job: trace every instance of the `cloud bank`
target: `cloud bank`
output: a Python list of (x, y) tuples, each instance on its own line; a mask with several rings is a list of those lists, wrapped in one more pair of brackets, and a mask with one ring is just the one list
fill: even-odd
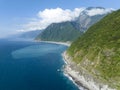
[(46, 9), (42, 11), (39, 11), (37, 15), (37, 18), (36, 18), (28, 23), (24, 25), (23, 24), (23, 29), (19, 30), (20, 31), (25, 31), (36, 30), (40, 30), (44, 29), (49, 25), (52, 23), (58, 23), (68, 21), (74, 20), (75, 18), (79, 16), (79, 14), (86, 8), (75, 8), (74, 10), (66, 9), (58, 8), (54, 8), (56, 9)]
[(42, 30), (44, 29), (49, 25), (53, 23), (58, 23), (67, 21), (71, 21), (73, 20), (80, 15), (80, 12), (81, 14), (83, 10), (84, 11), (90, 16), (92, 16), (100, 14), (100, 15), (105, 14), (109, 12), (111, 12), (112, 9), (106, 9), (94, 8), (90, 10), (88, 10), (85, 8), (75, 8), (74, 10), (66, 9), (58, 8), (52, 9), (53, 8), (49, 9), (46, 9), (42, 11), (39, 11), (37, 15), (36, 14), (36, 18), (32, 19), (31, 21), (24, 25), (21, 26), (24, 28), (18, 31), (23, 31), (21, 32), (25, 31), (38, 30)]
[(89, 16), (100, 15), (106, 14), (109, 13), (115, 9), (111, 9), (113, 8), (106, 9), (95, 8), (91, 10), (86, 10), (86, 11)]

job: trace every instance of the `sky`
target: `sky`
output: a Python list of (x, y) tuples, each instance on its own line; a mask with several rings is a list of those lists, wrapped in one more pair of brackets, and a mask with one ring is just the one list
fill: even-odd
[[(59, 22), (67, 20), (71, 20), (76, 16), (78, 16), (78, 13), (82, 11), (84, 8), (85, 7), (99, 7), (110, 8), (119, 9), (120, 7), (120, 0), (0, 0), (0, 37), (2, 37), (6, 36), (10, 34), (18, 33), (22, 31), (26, 31), (38, 29), (44, 29), (45, 27), (46, 26), (53, 22)], [(59, 18), (60, 17), (62, 18)]]

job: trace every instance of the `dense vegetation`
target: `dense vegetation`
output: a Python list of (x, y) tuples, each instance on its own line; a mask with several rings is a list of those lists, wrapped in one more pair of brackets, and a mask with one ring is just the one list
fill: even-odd
[(89, 72), (98, 78), (103, 80), (109, 84), (109, 85), (118, 89), (119, 90), (120, 90), (120, 10), (118, 10), (106, 16), (100, 21), (88, 29), (88, 31), (83, 35), (75, 41), (73, 43), (70, 48), (69, 48), (67, 52), (73, 59), (76, 63), (78, 63)]
[(69, 41), (73, 41), (79, 37), (82, 33), (83, 32), (81, 32), (75, 28), (72, 22), (63, 22), (61, 23), (54, 23), (49, 26), (40, 34), (36, 37), (37, 40), (50, 41), (55, 41), (60, 42), (60, 41), (64, 42)]

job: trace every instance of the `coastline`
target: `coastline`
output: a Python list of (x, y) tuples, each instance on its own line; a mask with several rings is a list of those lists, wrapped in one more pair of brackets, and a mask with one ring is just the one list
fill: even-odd
[(64, 45), (69, 47), (71, 44), (70, 42), (61, 42), (49, 41), (43, 41), (35, 40), (35, 42), (42, 42), (46, 43), (59, 44)]
[(63, 59), (65, 63), (65, 64), (63, 68), (64, 75), (70, 79), (80, 90), (91, 90), (84, 85), (84, 84), (77, 80), (79, 79), (75, 76), (78, 76), (75, 74), (79, 73), (75, 71), (75, 73), (71, 68), (71, 67), (69, 63), (73, 64), (73, 62), (68, 61), (67, 57), (68, 58), (66, 55), (66, 53), (65, 51), (62, 55)]
[[(102, 83), (91, 75), (90, 73), (86, 72), (87, 71), (83, 68), (79, 66), (79, 65), (72, 61), (72, 58), (67, 55), (66, 50), (62, 55), (63, 59), (65, 63), (64, 68), (63, 66), (63, 71), (64, 75), (70, 79), (80, 90), (115, 90), (117, 89), (113, 89), (107, 86), (109, 85)], [(49, 41), (45, 41), (35, 40), (35, 42), (42, 42), (46, 43), (59, 44), (64, 45), (69, 47), (71, 44), (70, 42), (61, 42)]]
[(74, 62), (72, 60), (67, 54), (65, 51), (62, 55), (63, 57), (63, 59), (65, 63), (65, 65), (63, 69), (65, 76), (66, 76), (71, 80), (72, 80), (74, 84), (75, 82), (76, 87), (77, 85), (79, 89), (82, 90), (117, 90), (115, 89), (109, 88), (108, 85), (106, 85), (98, 81), (91, 75), (83, 69), (81, 67), (81, 71), (79, 67), (78, 69), (79, 66)]

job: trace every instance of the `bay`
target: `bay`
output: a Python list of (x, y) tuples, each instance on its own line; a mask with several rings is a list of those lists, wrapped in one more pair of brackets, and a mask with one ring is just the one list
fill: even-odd
[(73, 84), (73, 82), (66, 77), (61, 70), (64, 63), (63, 59), (61, 55), (67, 48), (68, 47), (63, 45), (57, 44), (45, 43), (41, 42), (23, 41), (18, 41), (4, 40), (0, 40), (0, 90), (78, 90), (78, 87)]

